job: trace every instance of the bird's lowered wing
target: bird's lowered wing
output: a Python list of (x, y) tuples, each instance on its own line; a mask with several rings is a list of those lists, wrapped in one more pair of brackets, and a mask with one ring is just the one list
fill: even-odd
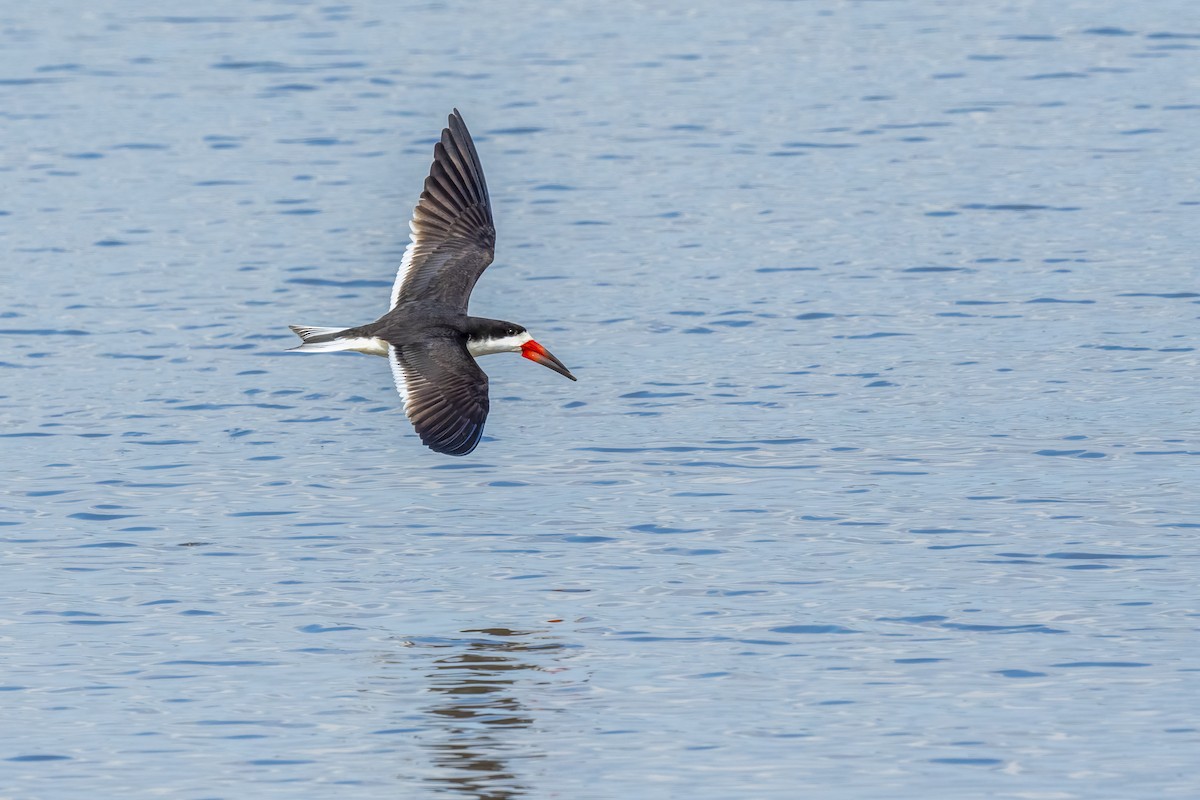
[(433, 338), (416, 344), (390, 347), (390, 363), (397, 388), (404, 401), (404, 410), (425, 445), (437, 452), (458, 456), (469, 454), (479, 444), (489, 409), (488, 379), (460, 340), (448, 336)]

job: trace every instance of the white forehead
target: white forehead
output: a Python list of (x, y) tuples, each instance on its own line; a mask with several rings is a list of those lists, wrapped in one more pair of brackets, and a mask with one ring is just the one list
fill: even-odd
[(525, 330), (516, 334), (509, 336), (468, 341), (468, 350), (472, 356), (477, 357), (483, 355), (507, 352), (519, 352), (524, 344), (532, 340), (532, 336)]

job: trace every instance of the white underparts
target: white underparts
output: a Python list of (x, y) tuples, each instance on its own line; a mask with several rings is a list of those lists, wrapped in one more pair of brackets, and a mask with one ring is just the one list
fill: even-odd
[(524, 344), (532, 340), (531, 335), (527, 332), (522, 332), (512, 336), (468, 341), (468, 351), (473, 357), (504, 352), (520, 352)]

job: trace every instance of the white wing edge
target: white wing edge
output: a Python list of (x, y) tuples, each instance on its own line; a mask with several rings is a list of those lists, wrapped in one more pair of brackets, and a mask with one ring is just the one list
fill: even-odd
[(402, 402), (407, 417), (408, 392), (406, 379), (403, 366), (400, 360), (399, 355), (395, 347), (389, 344), (389, 361), (395, 385)]
[(413, 267), (414, 252), (418, 242), (419, 233), (414, 219), (409, 221), (410, 232), (410, 240), (404, 252), (391, 293), (389, 310), (395, 307), (403, 287)]

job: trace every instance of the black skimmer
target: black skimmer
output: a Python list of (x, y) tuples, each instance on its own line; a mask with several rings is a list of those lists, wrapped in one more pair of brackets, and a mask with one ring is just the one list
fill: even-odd
[(475, 361), (481, 355), (514, 351), (575, 381), (570, 371), (519, 324), (467, 315), (471, 290), (494, 256), (495, 232), (484, 175), (475, 146), (459, 112), (455, 109), (435, 148), (432, 166), (410, 223), (411, 234), (392, 291), (389, 311), (372, 324), (345, 328), (289, 326), (304, 342), (293, 350), (301, 352), (353, 351), (387, 357), (406, 413), (425, 445), (442, 454), (462, 456), (472, 452), (480, 441), (489, 409), (488, 378)]

